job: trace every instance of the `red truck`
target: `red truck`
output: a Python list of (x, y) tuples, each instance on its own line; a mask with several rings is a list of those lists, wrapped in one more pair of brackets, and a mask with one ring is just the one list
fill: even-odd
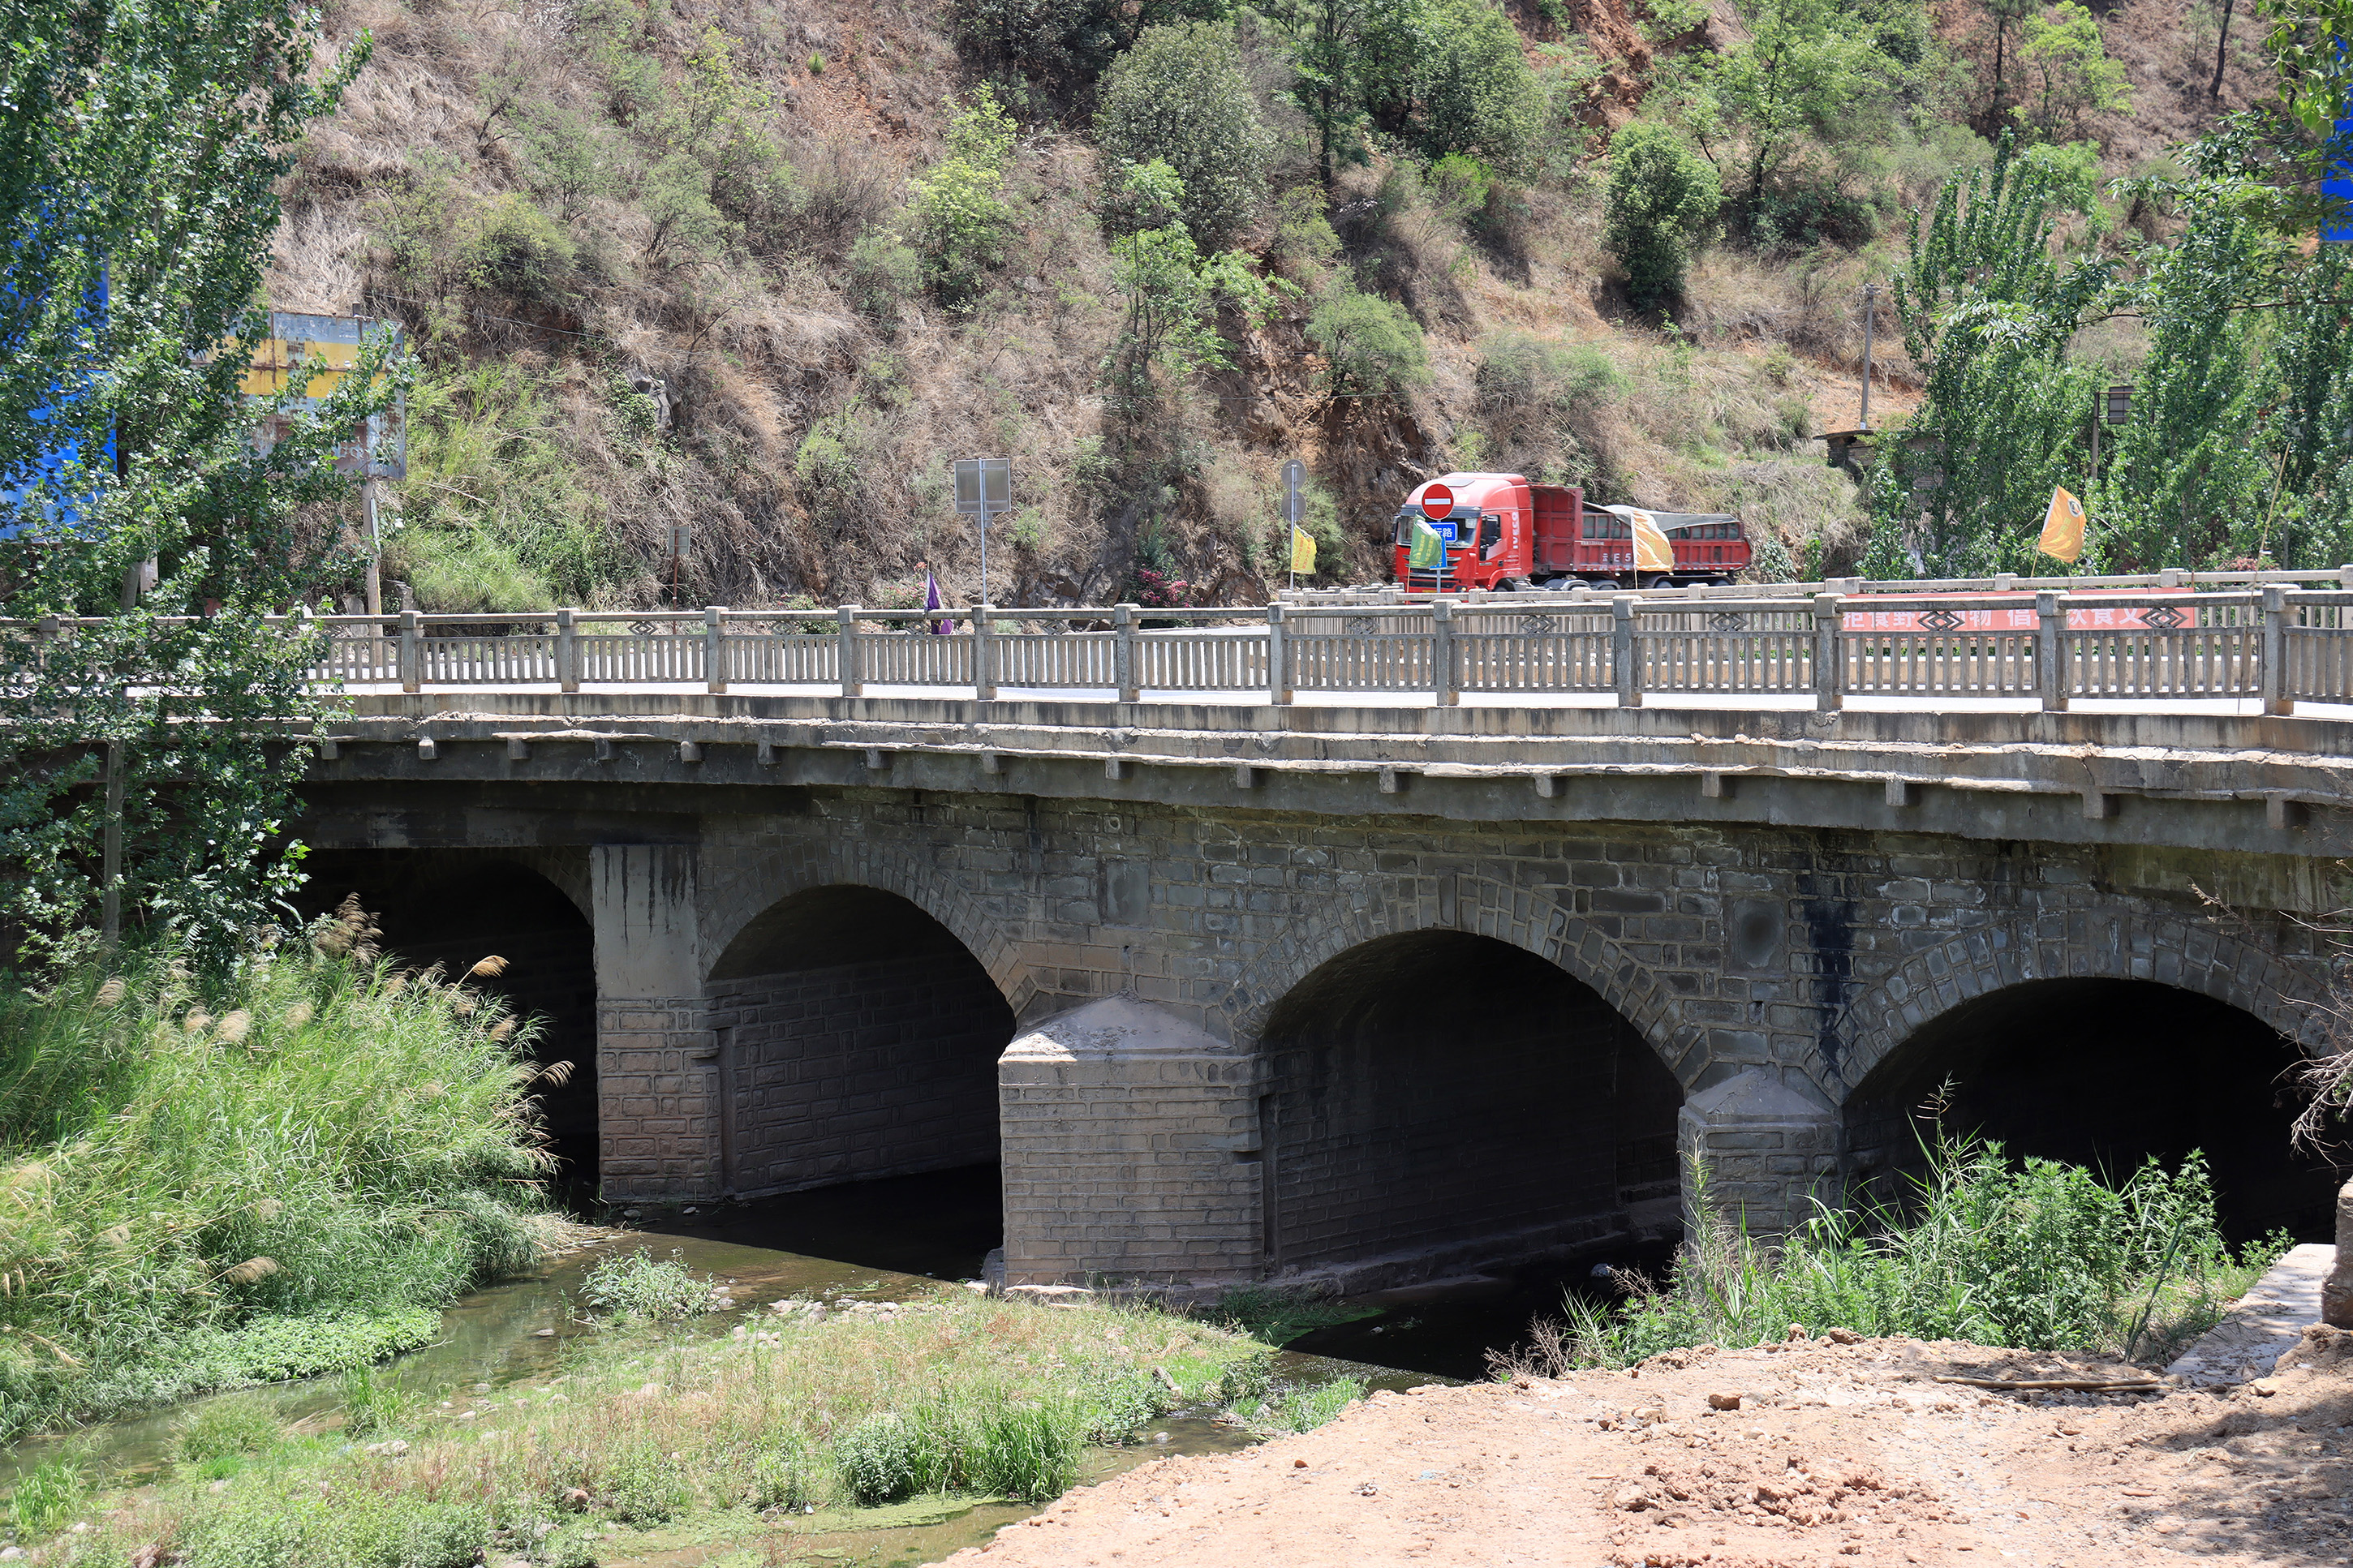
[(1647, 513), (1671, 542), (1674, 570), (1636, 574), (1631, 514), (1642, 508), (1588, 505), (1578, 488), (1536, 484), (1517, 474), (1451, 473), (1413, 489), (1395, 518), (1393, 571), (1395, 580), (1411, 591), (1430, 591), (1439, 585), (1432, 569), (1409, 567), (1413, 520), (1424, 517), (1423, 498), (1440, 485), (1454, 498), (1446, 516), (1430, 521), (1447, 545), (1445, 589), (1565, 587), (1579, 581), (1636, 584), (1729, 582), (1750, 563), (1751, 552), (1738, 519), (1723, 514)]

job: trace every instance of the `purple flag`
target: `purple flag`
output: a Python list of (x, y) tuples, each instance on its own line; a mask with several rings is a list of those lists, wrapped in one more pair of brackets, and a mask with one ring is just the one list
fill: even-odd
[[(936, 581), (930, 570), (926, 567), (926, 600), (924, 607), (927, 612), (936, 612), (943, 608), (942, 599)], [(932, 629), (934, 635), (949, 635), (952, 630), (952, 621), (943, 619), (933, 624)]]

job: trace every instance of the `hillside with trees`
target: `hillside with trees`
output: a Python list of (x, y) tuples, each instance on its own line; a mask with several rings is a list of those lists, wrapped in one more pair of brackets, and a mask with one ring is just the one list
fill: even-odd
[[(2095, 385), (2138, 378), (2164, 418), (2124, 437), (2093, 500), (2107, 564), (2134, 567), (2335, 549), (2325, 480), (2340, 459), (2315, 420), (2339, 374), (2328, 310), (2214, 312), (2219, 292), (2274, 298), (2304, 255), (2229, 195), (2229, 149), (2180, 150), (2277, 92), (2261, 22), (2226, 4), (1876, 0), (1276, 0), (1255, 11), (1216, 0), (824, 0), (798, 7), (600, 0), (543, 8), (355, 0), (329, 10), (330, 39), (371, 38), (374, 57), (301, 148), (268, 290), (274, 307), (396, 317), (421, 361), (385, 575), (428, 610), (655, 605), (671, 595), (670, 527), (693, 525), (677, 591), (685, 604), (909, 603), (928, 563), (953, 598), (979, 597), (977, 543), (949, 493), (954, 458), (1011, 458), (1017, 504), (993, 542), (989, 596), (1003, 604), (1098, 603), (1143, 592), (1250, 603), (1280, 578), (1279, 467), (1304, 459), (1327, 582), (1368, 577), (1400, 493), (1447, 468), (1505, 468), (1662, 507), (1738, 511), (1760, 538), (1760, 571), (2018, 563), (2028, 499), (2064, 472), (2089, 488), (2073, 445)], [(1867, 484), (1825, 465), (1817, 434), (1855, 422), (1864, 283), (1880, 288), (1874, 423), (1927, 422)], [(2205, 447), (2173, 449), (2194, 415)]]

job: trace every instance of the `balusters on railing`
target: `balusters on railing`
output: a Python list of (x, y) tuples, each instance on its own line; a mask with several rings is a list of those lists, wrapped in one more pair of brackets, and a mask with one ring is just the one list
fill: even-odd
[(1813, 626), (1813, 673), (1817, 711), (1833, 711), (1842, 709), (1844, 689), (1844, 663), (1841, 639), (1843, 615), (1841, 596), (1832, 592), (1817, 595), (1812, 601)]
[(2035, 605), (2038, 620), (2035, 650), (2035, 672), (2042, 710), (2052, 712), (2067, 710), (2071, 684), (2064, 615), (2058, 593), (2042, 592), (2036, 595)]
[(1610, 637), (1611, 663), (1619, 707), (1638, 708), (1642, 705), (1641, 674), (1639, 664), (1635, 618), (1638, 601), (1630, 595), (1620, 595), (1611, 599), (1613, 616)]
[(858, 622), (858, 605), (843, 605), (837, 612), (839, 647), (837, 657), (841, 697), (853, 698), (861, 695), (860, 652)]

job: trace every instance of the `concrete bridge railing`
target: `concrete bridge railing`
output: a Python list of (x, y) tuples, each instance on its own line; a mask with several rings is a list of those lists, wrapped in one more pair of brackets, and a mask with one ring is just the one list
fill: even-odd
[[(2272, 585), (2207, 593), (2164, 586), (2003, 595), (1968, 593), (1690, 598), (1652, 594), (1491, 595), (1342, 606), (1278, 603), (1261, 609), (1006, 609), (635, 612), (328, 616), (301, 622), (321, 636), (320, 679), (412, 692), (457, 688), (802, 688), (856, 698), (869, 687), (953, 689), (991, 700), (1001, 688), (1140, 700), (1144, 693), (1208, 693), (1287, 705), (1303, 693), (1407, 698), (1453, 707), (1467, 695), (1603, 698), (1636, 709), (1651, 694), (1793, 700), (1834, 711), (1852, 695), (1911, 700), (1928, 706), (2000, 699), (2060, 712), (2079, 698), (2158, 703), (2255, 700), (2268, 714), (2353, 700), (2353, 591)], [(17, 631), (67, 637), (79, 623), (52, 619)]]

